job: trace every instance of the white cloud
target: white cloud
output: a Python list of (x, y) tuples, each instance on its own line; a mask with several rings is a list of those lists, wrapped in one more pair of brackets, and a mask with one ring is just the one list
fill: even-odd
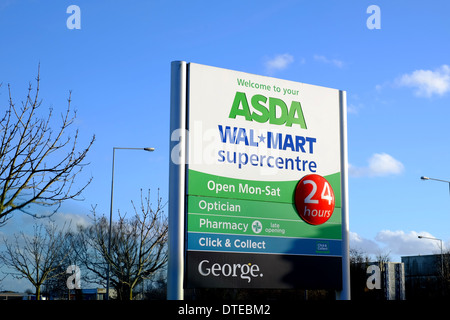
[(379, 252), (380, 248), (378, 244), (374, 241), (369, 239), (366, 239), (354, 232), (349, 232), (349, 238), (350, 248), (357, 249), (365, 253), (370, 254), (375, 254)]
[(369, 160), (369, 167), (370, 173), (377, 176), (381, 176), (393, 174), (399, 174), (403, 172), (404, 168), (403, 164), (388, 154), (384, 153), (380, 154), (375, 153)]
[(407, 233), (403, 231), (399, 230), (395, 231), (387, 230), (382, 230), (376, 235), (375, 240), (387, 246), (393, 254), (403, 255), (413, 255), (434, 254), (440, 252), (440, 245), (438, 241), (426, 239), (419, 239), (418, 235), (434, 238), (430, 233), (422, 231), (422, 232), (411, 231)]
[[(392, 261), (401, 261), (401, 256), (422, 255), (435, 254), (440, 253), (440, 244), (438, 241), (427, 239), (419, 239), (418, 235), (434, 238), (430, 233), (423, 231), (419, 232), (415, 231), (406, 232), (401, 230), (391, 231), (393, 230), (383, 230), (378, 232), (373, 240), (364, 238), (354, 232), (349, 233), (350, 248), (358, 250), (370, 256), (374, 259), (381, 253), (384, 254), (388, 254)], [(447, 245), (443, 244), (444, 251)]]
[(12, 217), (3, 228), (0, 228), (0, 252), (3, 237), (12, 238), (14, 234), (18, 234), (19, 232), (23, 232), (26, 234), (33, 234), (33, 226), (38, 225), (51, 223), (55, 224), (58, 228), (68, 230), (69, 228), (72, 230), (76, 230), (77, 226), (80, 225), (86, 227), (92, 224), (92, 221), (89, 216), (81, 213), (66, 213), (58, 212), (47, 218), (38, 219), (26, 214), (17, 214)]
[(357, 114), (359, 113), (360, 105), (350, 104), (348, 104), (347, 109), (348, 114)]
[(360, 110), (364, 108), (364, 104), (361, 101), (361, 100), (357, 94), (350, 94), (347, 98), (347, 110), (348, 114), (358, 114)]
[(280, 54), (271, 59), (268, 59), (265, 63), (265, 67), (267, 72), (269, 73), (273, 73), (273, 72), (286, 69), (288, 65), (294, 62), (294, 57), (291, 55), (287, 53), (283, 54)]
[(314, 55), (314, 60), (328, 64), (331, 64), (339, 68), (342, 68), (344, 64), (343, 61), (335, 59), (330, 59), (322, 55)]
[(415, 88), (415, 94), (418, 96), (430, 97), (436, 94), (437, 95), (441, 96), (450, 91), (450, 67), (447, 65), (443, 65), (432, 72), (432, 70), (416, 70), (409, 74), (404, 74), (397, 80), (397, 84), (400, 86), (410, 87)]
[(368, 167), (357, 167), (349, 164), (349, 174), (354, 177), (371, 176), (369, 177), (381, 176), (396, 175), (401, 174), (404, 170), (404, 165), (399, 161), (394, 158), (390, 155), (385, 153), (375, 153), (368, 160)]
[(76, 226), (81, 226), (86, 227), (92, 224), (91, 220), (88, 216), (84, 214), (68, 213), (57, 213), (52, 216), (48, 219), (51, 221), (61, 228), (64, 227), (69, 228), (69, 227), (74, 230), (78, 227)]

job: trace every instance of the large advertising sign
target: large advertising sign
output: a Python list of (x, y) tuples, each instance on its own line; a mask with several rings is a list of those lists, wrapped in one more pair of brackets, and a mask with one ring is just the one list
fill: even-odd
[(338, 90), (202, 65), (189, 63), (186, 72), (186, 137), (172, 148), (186, 148), (185, 184), (183, 191), (186, 200), (184, 210), (185, 269), (184, 282), (186, 287), (258, 288), (321, 288), (342, 289), (343, 221), (342, 203), (343, 197), (342, 128), (343, 92)]

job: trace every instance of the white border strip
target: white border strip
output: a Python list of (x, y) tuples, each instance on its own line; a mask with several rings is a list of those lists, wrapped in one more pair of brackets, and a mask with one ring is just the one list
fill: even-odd
[(347, 116), (346, 91), (339, 91), (340, 113), (341, 164), (341, 205), (342, 227), (342, 290), (336, 293), (336, 298), (339, 300), (350, 300), (350, 271), (349, 248), (349, 222), (348, 199), (348, 174), (347, 125)]
[(169, 156), (170, 160), (169, 173), (169, 225), (167, 291), (167, 300), (183, 300), (184, 296), (183, 284), (184, 280), (184, 246), (185, 204), (186, 140), (186, 116), (187, 94), (187, 64), (183, 61), (173, 61), (171, 65), (170, 129), (171, 136), (170, 141), (170, 152)]

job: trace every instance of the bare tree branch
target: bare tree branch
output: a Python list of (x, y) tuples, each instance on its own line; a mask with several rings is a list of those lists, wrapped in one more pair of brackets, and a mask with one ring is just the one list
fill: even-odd
[(44, 282), (49, 279), (61, 275), (53, 272), (58, 269), (67, 258), (68, 252), (62, 253), (62, 249), (65, 242), (65, 238), (70, 235), (63, 230), (58, 231), (55, 225), (51, 224), (45, 226), (41, 225), (35, 225), (33, 236), (26, 235), (22, 232), (14, 235), (15, 239), (12, 243), (4, 239), (6, 249), (4, 253), (0, 255), (0, 259), (6, 266), (12, 270), (10, 274), (17, 278), (26, 278), (35, 287), (37, 299), (39, 300), (41, 287)]
[(87, 164), (83, 162), (95, 139), (94, 135), (87, 147), (78, 152), (77, 147), (79, 135), (77, 130), (72, 138), (67, 132), (76, 118), (76, 112), (71, 112), (71, 91), (69, 95), (67, 109), (61, 116), (60, 126), (54, 131), (51, 125), (54, 110), (50, 109), (47, 118), (39, 118), (38, 111), (42, 103), (39, 97), (40, 85), (40, 71), (38, 70), (35, 93), (30, 83), (26, 99), (19, 108), (13, 101), (11, 88), (8, 84), (9, 105), (3, 117), (0, 117), (0, 226), (5, 224), (15, 211), (21, 211), (36, 217), (43, 217), (35, 212), (29, 211), (30, 204), (34, 204), (53, 209), (49, 216), (56, 211), (64, 200), (71, 199), (77, 199), (93, 178), (75, 189), (75, 182), (78, 175)]
[(150, 191), (145, 198), (141, 193), (141, 202), (138, 209), (133, 202), (134, 215), (130, 220), (121, 215), (118, 221), (113, 224), (111, 239), (111, 252), (108, 251), (108, 243), (109, 221), (105, 216), (97, 216), (93, 207), (93, 225), (88, 228), (80, 228), (79, 233), (81, 239), (76, 243), (85, 244), (77, 247), (78, 257), (85, 266), (89, 270), (101, 279), (106, 280), (108, 263), (110, 265), (111, 283), (118, 293), (118, 299), (131, 300), (133, 290), (139, 283), (155, 274), (160, 269), (164, 267), (168, 259), (166, 246), (167, 242), (168, 228), (167, 218), (163, 210), (165, 206), (158, 194), (156, 207), (154, 210), (150, 201)]

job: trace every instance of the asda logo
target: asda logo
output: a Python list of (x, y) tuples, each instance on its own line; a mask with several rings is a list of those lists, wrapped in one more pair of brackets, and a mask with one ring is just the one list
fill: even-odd
[(202, 260), (198, 266), (198, 271), (201, 276), (206, 277), (210, 276), (217, 277), (223, 277), (227, 278), (229, 277), (240, 278), (247, 281), (249, 283), (255, 278), (261, 277), (263, 276), (258, 265), (250, 263), (244, 264), (240, 264), (232, 263), (234, 264), (223, 263), (225, 264), (215, 263), (211, 264), (209, 260)]
[(299, 101), (292, 101), (289, 106), (281, 99), (273, 97), (267, 97), (261, 94), (254, 95), (248, 100), (244, 92), (236, 92), (232, 106), (229, 114), (229, 118), (236, 119), (236, 117), (243, 117), (248, 121), (255, 121), (261, 123), (266, 123), (267, 121), (271, 124), (278, 125), (284, 125), (290, 127), (297, 125), (303, 129), (307, 128), (301, 105)]

